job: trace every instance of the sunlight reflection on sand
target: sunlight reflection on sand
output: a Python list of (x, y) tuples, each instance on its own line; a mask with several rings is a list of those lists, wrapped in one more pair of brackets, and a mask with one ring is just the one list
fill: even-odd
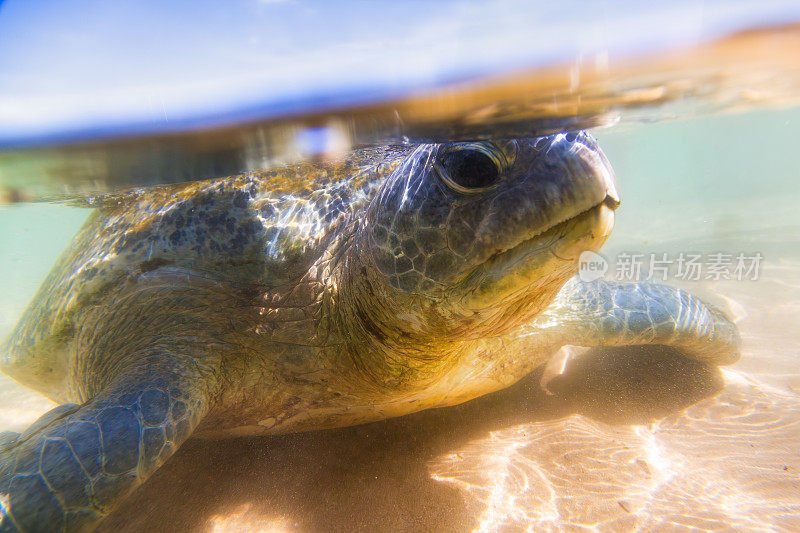
[[(729, 308), (738, 319), (744, 342), (743, 360), (721, 372), (665, 355), (647, 368), (648, 352), (631, 359), (624, 354), (593, 364), (579, 358), (567, 364), (563, 382), (555, 381), (555, 396), (540, 391), (538, 375), (506, 391), (451, 408), (429, 411), (368, 426), (260, 439), (192, 440), (101, 526), (100, 531), (154, 531), (413, 530), (538, 531), (591, 528), (603, 531), (662, 530), (686, 529), (800, 530), (800, 415), (800, 375), (795, 327), (800, 321), (800, 263), (780, 261), (767, 266), (759, 282), (725, 282), (694, 284), (686, 287)], [(6, 380), (0, 383), (1, 427), (19, 430), (50, 407), (51, 403)]]
[(259, 516), (253, 513), (249, 504), (244, 504), (232, 512), (225, 515), (214, 515), (209, 520), (209, 533), (236, 533), (243, 532), (276, 533), (290, 530), (293, 526), (293, 522), (285, 518), (270, 519)]
[(477, 530), (490, 531), (500, 528), (544, 530), (568, 527), (599, 527), (614, 531), (670, 524), (707, 529), (738, 528), (752, 530), (800, 525), (800, 482), (796, 476), (800, 463), (792, 451), (800, 436), (800, 423), (783, 418), (796, 407), (796, 397), (780, 397), (762, 392), (751, 383), (730, 385), (720, 397), (705, 401), (674, 417), (670, 417), (650, 426), (613, 427), (576, 414), (566, 419), (517, 426), (490, 434), (430, 463), (432, 478), (457, 486), (480, 512)]
[[(779, 297), (788, 304), (760, 310), (749, 319), (743, 304), (729, 296), (723, 296), (740, 325), (746, 343), (743, 363), (722, 371), (726, 385), (721, 394), (649, 425), (611, 426), (577, 414), (564, 419), (525, 424), (493, 432), (429, 463), (432, 477), (459, 488), (479, 515), (477, 530), (490, 531), (499, 528), (545, 530), (574, 527), (595, 527), (611, 531), (658, 527), (693, 527), (709, 530), (731, 528), (751, 530), (800, 529), (800, 457), (795, 453), (800, 437), (797, 388), (784, 386), (787, 379), (797, 381), (797, 345), (786, 354), (775, 354), (759, 322), (778, 320), (792, 336), (798, 318), (796, 301), (800, 301), (800, 284), (769, 278), (759, 283), (758, 296), (762, 302)], [(774, 364), (779, 357), (795, 371), (783, 372)], [(737, 369), (756, 362), (758, 374)], [(725, 289), (757, 289), (753, 283)], [(747, 301), (756, 296), (748, 291), (740, 296)], [(799, 268), (795, 265), (790, 271), (795, 275)]]

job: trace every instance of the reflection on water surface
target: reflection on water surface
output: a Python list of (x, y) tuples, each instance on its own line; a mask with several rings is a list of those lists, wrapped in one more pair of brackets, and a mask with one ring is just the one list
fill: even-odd
[[(661, 347), (595, 350), (569, 362), (564, 373), (549, 382), (550, 395), (540, 388), (541, 370), (506, 390), (452, 408), (431, 410), (384, 422), (338, 430), (255, 439), (191, 440), (102, 525), (101, 531), (154, 531), (407, 530), (544, 530), (594, 528), (611, 531), (642, 529), (671, 530), (680, 528), (758, 530), (800, 530), (800, 415), (800, 376), (796, 327), (800, 320), (800, 221), (796, 208), (796, 143), (800, 113), (793, 109), (668, 124), (639, 125), (627, 124), (597, 133), (618, 172), (623, 202), (615, 235), (606, 248), (608, 258), (622, 252), (761, 252), (765, 258), (758, 281), (708, 280), (683, 284), (735, 316), (745, 345), (741, 362), (723, 369), (709, 368)], [(7, 332), (68, 238), (84, 218), (86, 210), (50, 205), (27, 205), (0, 209), (0, 242), (8, 252), (0, 264), (0, 327)], [(22, 429), (53, 404), (0, 377), (0, 429)]]

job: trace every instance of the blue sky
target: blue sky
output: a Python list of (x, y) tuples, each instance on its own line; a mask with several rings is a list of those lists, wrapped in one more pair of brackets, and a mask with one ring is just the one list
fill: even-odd
[(261, 117), (397, 96), (456, 80), (540, 65), (596, 53), (622, 53), (691, 42), (735, 28), (800, 18), (800, 4), (784, 0), (755, 2), (674, 0), (645, 8), (643, 2), (486, 0), (482, 1), (336, 2), (301, 0), (163, 1), (7, 0), (0, 5), (0, 145), (92, 132), (156, 131), (241, 118), (243, 110)]

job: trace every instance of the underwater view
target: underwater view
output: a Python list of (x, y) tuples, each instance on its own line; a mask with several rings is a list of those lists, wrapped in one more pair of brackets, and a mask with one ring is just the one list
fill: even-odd
[[(544, 390), (541, 369), (505, 390), (460, 405), (352, 428), (272, 437), (187, 441), (178, 453), (102, 524), (101, 530), (204, 530), (215, 531), (421, 529), (472, 530), (596, 527), (609, 530), (689, 528), (759, 530), (800, 528), (800, 474), (796, 443), (800, 438), (800, 373), (797, 366), (800, 287), (800, 217), (795, 206), (797, 167), (791, 155), (800, 133), (800, 109), (785, 109), (607, 129), (594, 132), (616, 171), (622, 200), (613, 234), (601, 253), (609, 262), (608, 279), (623, 275), (626, 256), (641, 255), (642, 272), (649, 268), (651, 254), (671, 260), (667, 283), (683, 287), (717, 305), (736, 322), (742, 337), (742, 359), (729, 367), (710, 367), (655, 347), (599, 352), (573, 361)], [(88, 216), (90, 210), (45, 203), (2, 207), (3, 333), (10, 331), (44, 277)], [(2, 427), (20, 432), (55, 404), (4, 377), (2, 383)], [(713, 253), (727, 255), (719, 280), (705, 272), (677, 275), (679, 255), (700, 255), (699, 265), (708, 270)], [(737, 254), (761, 258), (758, 270), (736, 279)]]
[[(164, 94), (156, 126), (133, 119), (136, 99), (109, 98), (85, 125), (40, 93), (32, 100), (0, 87), (0, 237), (0, 531), (800, 531), (800, 222), (797, 147), (800, 132), (800, 27), (778, 1), (761, 7), (677, 2), (704, 22), (662, 38), (652, 22), (629, 36), (601, 37), (601, 51), (538, 62), (508, 53), (496, 65), (472, 45), (491, 38), (465, 23), (450, 32), (459, 38), (452, 64), (464, 57), (489, 70), (403, 86), (376, 66), (374, 92), (342, 89), (319, 106), (281, 99), (224, 113), (209, 106), (210, 85), (189, 96), (213, 118), (198, 119)], [(601, 17), (594, 11), (576, 25), (613, 17), (650, 18), (624, 2)], [(460, 16), (471, 22), (488, 8), (462, 2)], [(355, 47), (353, 69), (375, 52)], [(414, 69), (392, 56), (398, 79)], [(285, 4), (260, 1), (259, 16)], [(408, 42), (428, 43), (428, 34), (418, 30)], [(0, 30), (12, 8), (0, 2)], [(185, 115), (168, 125), (169, 105)], [(325, 8), (302, 14), (314, 23)], [(511, 33), (508, 48), (528, 41)], [(432, 60), (419, 68), (447, 71)], [(542, 35), (557, 40), (557, 24)]]

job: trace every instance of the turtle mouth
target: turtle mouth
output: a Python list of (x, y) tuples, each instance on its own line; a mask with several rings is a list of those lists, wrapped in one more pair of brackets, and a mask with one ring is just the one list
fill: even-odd
[[(555, 245), (569, 238), (572, 233), (582, 233), (581, 229), (590, 221), (599, 218), (596, 231), (606, 236), (610, 233), (613, 222), (613, 212), (620, 204), (619, 200), (608, 194), (603, 201), (589, 208), (554, 222), (529, 235), (514, 246), (494, 253), (481, 265), (488, 270), (501, 269), (505, 270), (525, 260), (532, 255), (549, 250), (556, 256)], [(571, 259), (561, 258), (567, 260)]]

